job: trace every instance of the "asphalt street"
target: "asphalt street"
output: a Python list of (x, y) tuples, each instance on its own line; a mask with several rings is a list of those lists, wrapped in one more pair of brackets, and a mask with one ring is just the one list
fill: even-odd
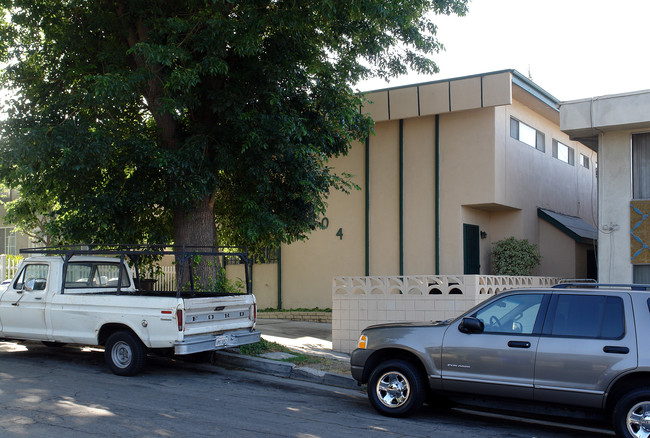
[(48, 348), (38, 344), (19, 345), (0, 341), (0, 437), (15, 437), (223, 437), (437, 437), (479, 436), (484, 437), (543, 437), (608, 436), (580, 430), (545, 426), (499, 418), (478, 417), (473, 411), (424, 409), (420, 414), (408, 419), (395, 419), (379, 416), (368, 404), (365, 394), (359, 391), (299, 381), (278, 377), (206, 365), (196, 366), (163, 358), (151, 358), (144, 373), (130, 378), (115, 376), (106, 369), (101, 349)]

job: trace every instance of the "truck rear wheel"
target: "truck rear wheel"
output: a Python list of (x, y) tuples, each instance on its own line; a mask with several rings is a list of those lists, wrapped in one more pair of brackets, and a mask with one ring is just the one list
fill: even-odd
[(146, 361), (146, 348), (138, 338), (132, 333), (125, 331), (118, 331), (109, 336), (105, 346), (105, 360), (109, 368), (114, 374), (124, 376), (132, 376), (138, 373), (144, 368)]

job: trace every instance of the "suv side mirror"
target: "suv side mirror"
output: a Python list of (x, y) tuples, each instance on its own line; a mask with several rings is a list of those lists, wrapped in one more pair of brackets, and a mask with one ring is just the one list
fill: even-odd
[(476, 333), (483, 333), (484, 329), (484, 323), (480, 320), (474, 317), (465, 317), (457, 328), (463, 333), (469, 334)]

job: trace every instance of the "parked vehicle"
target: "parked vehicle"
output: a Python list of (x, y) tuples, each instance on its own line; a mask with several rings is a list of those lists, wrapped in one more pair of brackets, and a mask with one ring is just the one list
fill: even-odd
[[(14, 278), (0, 296), (0, 337), (5, 339), (40, 341), (49, 346), (68, 344), (100, 345), (105, 347), (105, 360), (113, 373), (126, 376), (135, 375), (144, 368), (148, 351), (187, 355), (258, 342), (261, 334), (255, 329), (256, 317), (256, 302), (246, 274), (246, 290), (239, 293), (221, 290), (201, 291), (194, 287), (193, 266), (198, 257), (222, 258), (234, 257), (244, 264), (248, 275), (248, 260), (246, 252), (225, 252), (212, 248), (172, 248), (129, 246), (119, 246), (106, 249), (93, 249), (89, 247), (55, 247), (30, 249), (21, 251), (36, 256), (25, 259), (21, 264)], [(189, 272), (190, 282), (179, 278), (176, 291), (151, 291), (140, 288), (139, 263), (143, 257), (156, 257), (164, 255), (174, 256), (180, 272)], [(127, 261), (131, 263), (135, 271), (135, 278)]]
[(623, 437), (650, 437), (650, 351), (644, 340), (650, 330), (650, 286), (593, 284), (563, 284), (550, 289), (524, 289), (510, 291), (494, 296), (453, 320), (430, 323), (395, 323), (367, 327), (361, 334), (358, 347), (351, 355), (352, 376), (360, 383), (367, 383), (367, 392), (371, 404), (380, 414), (399, 417), (413, 414), (428, 397), (467, 395), (483, 398), (503, 398), (520, 401), (524, 400), (548, 406), (572, 406), (610, 416), (617, 435)]

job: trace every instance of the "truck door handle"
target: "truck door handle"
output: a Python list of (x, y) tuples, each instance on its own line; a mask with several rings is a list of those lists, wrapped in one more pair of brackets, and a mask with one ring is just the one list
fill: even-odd
[(602, 350), (606, 353), (623, 354), (627, 354), (629, 353), (629, 349), (628, 347), (614, 346), (605, 346)]
[(509, 341), (508, 344), (509, 347), (514, 348), (530, 348), (531, 345), (530, 342), (524, 341)]

